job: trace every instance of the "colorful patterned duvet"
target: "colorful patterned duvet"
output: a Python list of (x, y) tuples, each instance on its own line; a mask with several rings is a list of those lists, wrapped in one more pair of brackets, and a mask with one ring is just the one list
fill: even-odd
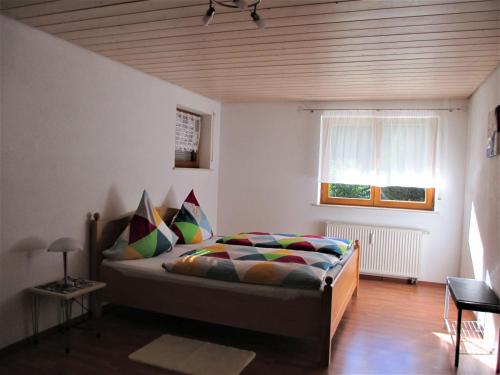
[(338, 257), (318, 253), (281, 249), (267, 249), (254, 247), (219, 244), (189, 251), (163, 264), (163, 268), (168, 272), (234, 282), (274, 285), (292, 288), (311, 289), (319, 289), (327, 271), (339, 261)]
[(345, 252), (351, 245), (353, 241), (347, 240), (320, 236), (312, 235), (285, 234), (279, 233), (257, 232), (245, 232), (230, 236), (226, 236), (218, 240), (217, 243), (221, 243), (245, 246), (250, 246), (268, 248), (278, 248), (318, 252), (332, 254), (342, 257)]

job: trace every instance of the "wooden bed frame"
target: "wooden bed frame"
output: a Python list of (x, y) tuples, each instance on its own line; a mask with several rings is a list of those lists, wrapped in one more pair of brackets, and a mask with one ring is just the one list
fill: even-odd
[[(109, 221), (102, 221), (97, 213), (90, 218), (90, 279), (107, 282), (107, 287), (103, 289), (101, 297), (107, 302), (165, 314), (268, 333), (315, 341), (319, 347), (319, 359), (321, 364), (326, 367), (330, 365), (331, 341), (352, 295), (357, 295), (359, 283), (360, 245), (357, 239), (354, 244), (354, 251), (335, 278), (326, 277), (324, 286), (317, 296), (306, 295), (290, 298), (274, 298), (269, 296), (244, 293), (210, 286), (202, 287), (189, 285), (162, 280), (148, 279), (126, 275), (111, 268), (101, 266), (102, 251), (112, 246), (115, 240), (125, 228), (131, 219), (131, 214), (118, 219)], [(162, 217), (169, 216), (171, 208), (159, 207), (158, 211)]]

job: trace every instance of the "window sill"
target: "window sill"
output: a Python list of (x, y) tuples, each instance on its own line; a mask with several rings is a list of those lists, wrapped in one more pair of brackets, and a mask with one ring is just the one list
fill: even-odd
[(171, 169), (175, 170), (184, 171), (205, 171), (209, 172), (210, 171), (214, 171), (214, 169), (210, 168), (202, 168), (184, 167), (174, 167)]
[(380, 207), (365, 206), (345, 205), (337, 205), (329, 204), (311, 203), (312, 206), (333, 208), (337, 207), (342, 208), (347, 208), (367, 210), (375, 210), (392, 211), (409, 213), (426, 214), (430, 214), (435, 215), (439, 214), (439, 210), (423, 210), (402, 208)]

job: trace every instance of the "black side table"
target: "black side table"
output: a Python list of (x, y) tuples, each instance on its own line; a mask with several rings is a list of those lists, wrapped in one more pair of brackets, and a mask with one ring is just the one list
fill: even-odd
[[(500, 299), (490, 287), (483, 281), (471, 279), (452, 277), (447, 277), (446, 293), (445, 300), (445, 311), (444, 315), (445, 323), (450, 332), (450, 328), (448, 321), (449, 297), (451, 296), (458, 311), (455, 348), (455, 367), (458, 367), (459, 363), (462, 317), (462, 310), (467, 310), (500, 314)], [(499, 373), (500, 369), (500, 350), (499, 350), (496, 373)]]

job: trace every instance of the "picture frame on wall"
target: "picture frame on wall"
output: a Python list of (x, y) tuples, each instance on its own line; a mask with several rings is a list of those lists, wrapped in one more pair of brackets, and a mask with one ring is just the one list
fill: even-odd
[(499, 151), (500, 144), (500, 104), (495, 109), (490, 112), (488, 118), (488, 139), (486, 153), (486, 157), (490, 158), (498, 155)]

